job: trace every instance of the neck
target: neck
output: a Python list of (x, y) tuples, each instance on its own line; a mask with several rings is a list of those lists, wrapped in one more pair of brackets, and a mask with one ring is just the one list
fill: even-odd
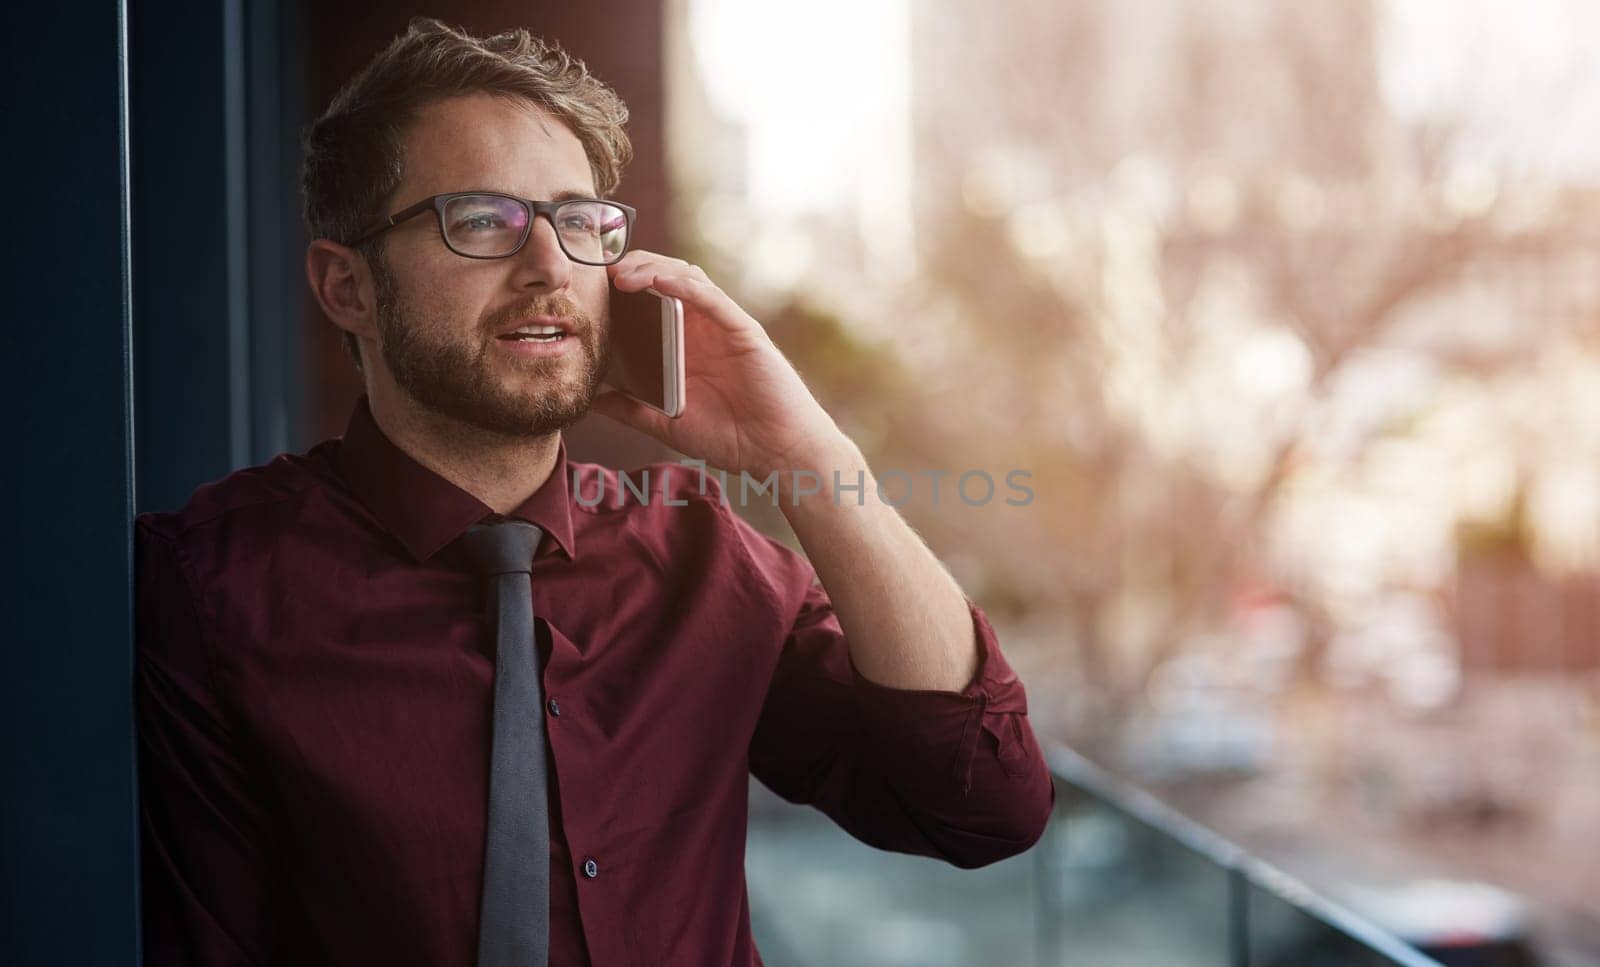
[(369, 387), (368, 399), (375, 422), (391, 441), (419, 463), (468, 492), (499, 514), (509, 514), (547, 481), (554, 468), (559, 448), (560, 432), (538, 437), (515, 437), (487, 431), (424, 409), (399, 393), (372, 393)]

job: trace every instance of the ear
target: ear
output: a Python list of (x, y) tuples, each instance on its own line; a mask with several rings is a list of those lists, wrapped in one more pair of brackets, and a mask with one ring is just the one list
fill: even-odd
[(324, 313), (338, 328), (364, 339), (377, 340), (375, 291), (370, 270), (364, 258), (352, 249), (325, 238), (318, 238), (309, 243), (306, 255), (306, 273), (312, 292)]

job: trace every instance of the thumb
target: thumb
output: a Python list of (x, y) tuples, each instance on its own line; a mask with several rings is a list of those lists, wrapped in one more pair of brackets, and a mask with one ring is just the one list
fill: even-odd
[(592, 411), (629, 427), (659, 438), (664, 431), (667, 418), (644, 404), (616, 390), (608, 390), (596, 396), (591, 405)]

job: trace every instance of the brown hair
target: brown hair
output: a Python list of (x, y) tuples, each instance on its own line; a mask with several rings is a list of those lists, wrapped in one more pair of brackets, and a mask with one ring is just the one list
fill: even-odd
[[(423, 107), (446, 98), (481, 92), (532, 102), (567, 125), (583, 146), (600, 196), (614, 192), (633, 151), (624, 127), (629, 111), (614, 91), (590, 73), (585, 65), (556, 45), (518, 28), (480, 39), (433, 18), (412, 18), (407, 29), (337, 93), (322, 116), (305, 132), (302, 177), (305, 222), (312, 236), (347, 243), (388, 213), (386, 207), (402, 179), (402, 137)], [(377, 272), (382, 272), (380, 239), (362, 245)], [(345, 332), (346, 346), (360, 366), (357, 339)]]

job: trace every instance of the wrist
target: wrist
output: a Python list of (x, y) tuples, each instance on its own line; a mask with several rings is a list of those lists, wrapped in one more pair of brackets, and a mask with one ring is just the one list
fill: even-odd
[(852, 440), (841, 431), (834, 431), (794, 454), (791, 469), (816, 474), (831, 485), (835, 471), (853, 476), (856, 470), (866, 470), (866, 459)]
[(780, 471), (781, 508), (786, 512), (807, 504), (824, 503), (857, 502), (854, 495), (860, 495), (873, 485), (873, 479), (866, 459), (854, 442), (840, 432), (824, 439), (796, 454), (789, 465)]

